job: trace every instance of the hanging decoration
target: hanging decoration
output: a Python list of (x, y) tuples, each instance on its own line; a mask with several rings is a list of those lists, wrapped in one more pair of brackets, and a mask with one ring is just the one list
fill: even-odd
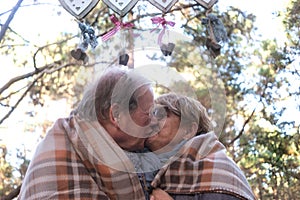
[[(168, 21), (163, 17), (152, 17), (151, 20), (153, 24), (157, 24), (157, 27), (150, 31), (152, 32), (158, 29), (160, 25), (161, 27), (162, 25), (162, 29), (158, 36), (158, 43), (162, 52), (164, 56), (170, 56), (172, 53), (175, 47), (175, 44), (168, 41), (168, 43), (166, 44), (162, 43), (162, 40), (164, 36), (168, 25), (173, 27), (175, 24), (176, 23), (172, 21)], [(167, 36), (169, 35), (168, 33)]]
[(197, 2), (203, 7), (206, 9), (211, 9), (214, 4), (217, 3), (218, 0), (194, 0)]
[(88, 57), (86, 53), (85, 53), (88, 48), (89, 44), (94, 50), (98, 44), (97, 37), (96, 37), (94, 29), (90, 26), (81, 22), (78, 21), (78, 24), (81, 31), (81, 41), (76, 50), (72, 50), (71, 53), (72, 57), (76, 59), (77, 60), (81, 60), (85, 63), (89, 62), (88, 61)]
[[(78, 20), (82, 19), (90, 12), (91, 12), (100, 0), (59, 0), (60, 3), (66, 11), (68, 11), (71, 15), (75, 16)], [(115, 12), (122, 17), (126, 15), (137, 3), (137, 2), (141, 0), (103, 0), (104, 3), (111, 9)], [(177, 0), (149, 0), (147, 1), (156, 7), (164, 13), (165, 13), (169, 12), (172, 7), (179, 1)], [(194, 0), (206, 9), (210, 9), (212, 8), (214, 4), (216, 4), (218, 0)]]
[(175, 47), (175, 44), (173, 43), (168, 42), (167, 44), (161, 44), (160, 48), (164, 56), (171, 56), (173, 51)]
[(221, 48), (223, 45), (227, 40), (227, 32), (221, 20), (215, 15), (211, 13), (208, 13), (206, 18), (201, 19), (203, 26), (204, 24), (207, 28), (208, 33), (208, 37), (206, 40), (206, 46), (207, 48), (210, 52), (213, 57), (216, 58), (220, 53)]
[[(206, 42), (206, 46), (214, 58), (218, 56), (223, 43), (227, 40), (227, 35), (226, 30), (222, 22), (215, 15), (211, 14), (212, 8), (219, 0), (195, 0), (199, 5), (206, 9), (206, 18), (202, 19), (202, 25), (205, 25), (207, 30), (208, 36)], [(79, 27), (81, 31), (82, 40), (77, 49), (71, 51), (71, 55), (77, 60), (82, 60), (85, 64), (88, 60), (88, 56), (85, 52), (89, 45), (94, 49), (98, 43), (93, 29), (89, 25), (79, 22)], [(81, 21), (85, 16), (91, 12), (100, 0), (59, 0), (63, 8), (76, 18), (76, 19)], [(152, 17), (152, 23), (158, 26), (151, 31), (151, 33), (161, 26), (162, 29), (158, 36), (158, 43), (164, 56), (171, 56), (176, 45), (168, 40), (165, 44), (162, 41), (168, 26), (174, 27), (175, 23), (171, 21), (167, 21), (164, 17)], [(122, 18), (124, 16), (136, 5), (139, 0), (102, 0), (105, 4)], [(121, 29), (129, 29), (135, 26), (131, 23), (124, 23), (113, 14), (110, 18), (115, 26), (101, 37), (103, 42), (108, 40)], [(170, 10), (179, 0), (149, 0), (147, 1), (163, 12), (163, 16), (170, 11)], [(122, 52), (119, 57), (119, 63), (126, 66), (129, 59), (128, 55), (122, 48)], [(121, 32), (121, 37), (123, 37)]]
[(93, 49), (98, 45), (97, 37), (96, 37), (94, 29), (90, 26), (81, 22), (78, 22), (82, 37), (83, 41), (82, 41), (81, 45), (80, 45), (83, 50), (87, 50), (89, 44)]
[(104, 3), (115, 12), (121, 16), (122, 17), (128, 13), (135, 5), (138, 1), (139, 0), (103, 0)]
[(158, 44), (160, 45), (162, 41), (162, 39), (165, 33), (167, 26), (168, 25), (173, 27), (175, 24), (176, 23), (172, 21), (168, 21), (163, 17), (155, 17), (151, 18), (151, 20), (153, 24), (157, 24), (157, 27), (152, 30), (151, 32), (155, 31), (161, 24), (162, 28), (163, 28), (158, 37)]
[(75, 49), (77, 50), (72, 50), (71, 52), (71, 56), (75, 59), (79, 61), (81, 61), (79, 60), (83, 61), (84, 64), (88, 62), (89, 59), (86, 53), (79, 48)]
[(84, 18), (87, 14), (91, 12), (100, 0), (59, 0), (60, 3), (64, 9), (79, 20)]
[(168, 12), (174, 5), (178, 0), (148, 0), (149, 2), (160, 10), (164, 13)]
[(119, 58), (119, 64), (122, 65), (127, 66), (127, 64), (129, 60), (129, 56), (126, 51), (126, 40), (127, 42), (126, 37), (124, 32), (125, 31), (121, 29), (120, 32), (120, 43)]
[(134, 27), (134, 24), (129, 22), (125, 23), (121, 22), (123, 21), (118, 20), (118, 19), (115, 15), (111, 15), (110, 18), (113, 23), (114, 23), (115, 27), (113, 28), (102, 36), (102, 41), (107, 41), (109, 39), (120, 30), (123, 29), (128, 29)]
[(126, 66), (129, 60), (129, 55), (126, 53), (122, 53), (119, 57), (119, 64), (122, 65)]
[[(111, 15), (110, 18), (111, 20), (114, 24), (115, 25), (114, 28), (113, 28), (102, 36), (102, 41), (106, 41), (108, 40), (120, 30), (129, 29), (135, 26), (134, 25), (134, 24), (129, 22), (125, 23), (124, 23), (118, 19), (115, 15)], [(122, 37), (121, 39), (122, 45), (121, 50), (123, 51), (119, 57), (119, 64), (122, 65), (127, 65), (129, 59), (129, 55), (124, 51), (124, 44), (122, 44), (126, 41), (124, 37), (124, 33), (121, 32), (120, 36)]]

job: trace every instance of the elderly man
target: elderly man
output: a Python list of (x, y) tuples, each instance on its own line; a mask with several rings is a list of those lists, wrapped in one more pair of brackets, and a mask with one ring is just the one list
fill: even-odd
[[(108, 69), (105, 73), (88, 88), (83, 97), (77, 109), (73, 111), (69, 118), (63, 119), (58, 119), (38, 146), (28, 169), (18, 198), (26, 200), (33, 199), (134, 199), (145, 199), (143, 188), (135, 171), (134, 166), (126, 155), (126, 151), (134, 151), (143, 149), (145, 140), (152, 132), (151, 109), (153, 106), (154, 98), (150, 81), (139, 75), (126, 71), (124, 71), (117, 67), (113, 67)], [(152, 124), (157, 127), (155, 123)]]

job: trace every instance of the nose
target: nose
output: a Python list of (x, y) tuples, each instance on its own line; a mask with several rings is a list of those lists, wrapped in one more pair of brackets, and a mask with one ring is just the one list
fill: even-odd
[(154, 116), (152, 116), (151, 119), (149, 126), (150, 127), (152, 131), (150, 132), (152, 132), (151, 135), (157, 134), (160, 130), (160, 125), (159, 127), (160, 121)]

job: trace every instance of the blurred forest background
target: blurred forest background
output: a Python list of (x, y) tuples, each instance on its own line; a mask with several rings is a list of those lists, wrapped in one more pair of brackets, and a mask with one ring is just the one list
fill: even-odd
[[(221, 81), (226, 95), (226, 111), (221, 129), (220, 141), (227, 147), (229, 156), (236, 161), (244, 172), (254, 192), (258, 199), (300, 199), (300, 131), (300, 90), (300, 0), (288, 0), (283, 11), (274, 13), (274, 18), (280, 19), (283, 27), (284, 42), (273, 39), (263, 39), (257, 36), (256, 16), (248, 12), (229, 6), (226, 11), (220, 10), (217, 3), (213, 8), (213, 13), (219, 17), (226, 27), (228, 40), (221, 50), (221, 54), (215, 58), (210, 57), (206, 48), (207, 28), (201, 24), (201, 19), (206, 18), (205, 9), (194, 1), (178, 1), (165, 17), (174, 21), (186, 37), (190, 38), (193, 45), (186, 43), (176, 43), (175, 52), (167, 58), (158, 54), (150, 55), (151, 59), (167, 62), (169, 67), (180, 73), (189, 73), (192, 77), (188, 82), (193, 88), (198, 99), (206, 106), (210, 113), (218, 112), (218, 106), (212, 106), (209, 91), (202, 85), (207, 84), (213, 87), (212, 83), (202, 83), (207, 69), (211, 78)], [(46, 118), (49, 102), (53, 103), (51, 109), (67, 116), (80, 99), (82, 92), (97, 64), (107, 65), (117, 58), (115, 53), (110, 53), (108, 49), (118, 52), (119, 48), (101, 42), (95, 51), (88, 50), (89, 62), (85, 64), (72, 58), (70, 53), (80, 41), (78, 25), (75, 21), (66, 23), (66, 30), (57, 34), (56, 40), (46, 41), (42, 44), (28, 40), (23, 32), (13, 28), (14, 16), (20, 12), (26, 14), (28, 8), (46, 6), (53, 12), (53, 20), (66, 13), (57, 2), (45, 5), (42, 0), (18, 0), (15, 5), (0, 13), (0, 36), (1, 74), (2, 80), (0, 86), (0, 134), (11, 135), (11, 140), (19, 145), (12, 151), (0, 135), (0, 199), (11, 199), (16, 196), (29, 163), (33, 147), (44, 135), (53, 122), (53, 117)], [(161, 12), (145, 1), (140, 1), (131, 12), (126, 15), (123, 20), (135, 23), (134, 30), (148, 30), (157, 27), (149, 22), (151, 17), (161, 16)], [(84, 20), (97, 30), (98, 37), (115, 26), (108, 17), (114, 12), (100, 1), (95, 8)], [(37, 21), (48, 24), (37, 15), (35, 21), (27, 21), (20, 25), (33, 34), (40, 28)], [(19, 142), (25, 140), (24, 133), (33, 139), (29, 147)], [(175, 84), (180, 90), (185, 90), (184, 84)], [(134, 43), (129, 41), (127, 48), (133, 48)], [(14, 133), (9, 131), (11, 127), (16, 128)], [(11, 117), (16, 120), (19, 115), (19, 121), (10, 121)], [(24, 126), (18, 126), (21, 120)], [(93, 54), (101, 55), (96, 58)], [(275, 24), (266, 24), (267, 27)], [(64, 102), (56, 105), (55, 102)]]

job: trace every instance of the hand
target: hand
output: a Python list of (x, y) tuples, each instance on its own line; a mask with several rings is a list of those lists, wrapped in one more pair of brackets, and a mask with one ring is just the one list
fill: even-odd
[(150, 195), (150, 200), (173, 200), (173, 198), (166, 192), (161, 189), (157, 188), (153, 190), (151, 196)]

